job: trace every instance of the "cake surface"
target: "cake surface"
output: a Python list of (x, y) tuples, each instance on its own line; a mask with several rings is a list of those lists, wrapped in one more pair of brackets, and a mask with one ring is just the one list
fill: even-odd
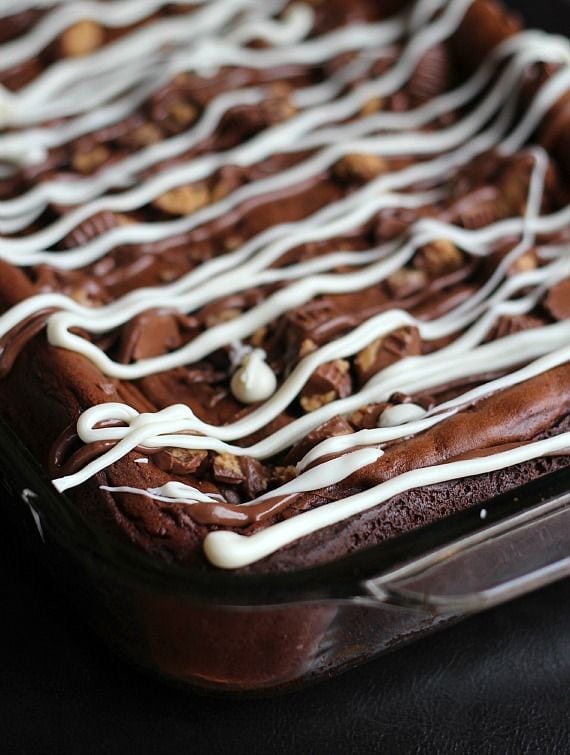
[(295, 3), (217, 0), (190, 3), (126, 0), (90, 3), (91, 18), (82, 16), (81, 3), (8, 3), (0, 32), (0, 409), (58, 488), (96, 524), (167, 560), (209, 567), (279, 572), (322, 563), (455, 512), (569, 463), (570, 433), (570, 46), (567, 40), (521, 29), (518, 21), (493, 0), (362, 0)]

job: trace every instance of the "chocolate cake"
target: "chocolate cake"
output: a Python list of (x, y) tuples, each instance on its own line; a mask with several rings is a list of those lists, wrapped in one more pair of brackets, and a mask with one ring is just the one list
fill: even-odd
[(145, 0), (90, 3), (87, 19), (81, 3), (27, 2), (4, 2), (0, 37), (0, 410), (61, 493), (95, 525), (163, 560), (204, 568), (265, 572), (287, 571), (330, 561), (491, 498), (570, 462), (570, 47), (568, 40), (522, 29), (518, 19), (493, 0), (305, 0), (196, 0), (192, 3)]

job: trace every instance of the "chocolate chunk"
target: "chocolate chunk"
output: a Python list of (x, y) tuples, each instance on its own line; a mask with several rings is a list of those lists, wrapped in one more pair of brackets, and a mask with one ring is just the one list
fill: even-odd
[(385, 285), (390, 295), (397, 300), (401, 300), (423, 289), (428, 284), (428, 278), (426, 272), (422, 270), (402, 268), (389, 275), (385, 282)]
[(407, 232), (417, 216), (411, 209), (387, 208), (378, 213), (375, 225), (374, 234), (376, 241), (381, 242), (393, 240)]
[(134, 129), (124, 136), (121, 140), (127, 147), (136, 148), (143, 148), (160, 142), (163, 138), (163, 133), (160, 127), (156, 123), (146, 122)]
[(307, 453), (319, 443), (327, 438), (337, 436), (352, 434), (353, 430), (347, 420), (340, 416), (335, 416), (319, 426), (312, 431), (304, 438), (294, 444), (285, 457), (285, 464), (295, 464), (301, 460)]
[(211, 201), (219, 201), (238, 188), (245, 181), (245, 172), (240, 166), (228, 165), (222, 167), (218, 172), (214, 180), (213, 186), (211, 190)]
[(42, 69), (38, 58), (29, 58), (12, 67), (7, 72), (2, 72), (1, 83), (9, 89), (13, 91), (17, 91), (21, 89), (40, 75)]
[(351, 414), (350, 418), (350, 422), (356, 430), (367, 429), (373, 429), (378, 427), (379, 418), (383, 411), (391, 405), (387, 402), (377, 403), (369, 404), (360, 408)]
[(76, 151), (72, 156), (71, 165), (74, 171), (84, 175), (90, 175), (103, 166), (111, 158), (111, 152), (105, 145), (99, 144), (83, 149), (79, 146)]
[(549, 314), (556, 320), (562, 321), (570, 318), (570, 278), (567, 278), (551, 288), (544, 301), (544, 305)]
[(239, 457), (226, 453), (222, 454), (218, 454), (214, 457), (213, 466), (213, 474), (216, 481), (222, 483), (232, 485), (239, 485), (245, 481), (246, 476), (241, 466)]
[(532, 315), (502, 315), (499, 319), (495, 326), (490, 333), (486, 340), (491, 341), (534, 328), (543, 327), (544, 321)]
[(104, 210), (85, 220), (63, 238), (60, 245), (65, 249), (72, 249), (82, 247), (90, 241), (104, 234), (112, 229), (128, 222), (128, 218), (108, 210)]
[(161, 449), (153, 458), (153, 462), (161, 469), (167, 472), (171, 472), (182, 475), (199, 474), (205, 469), (208, 457), (208, 452), (204, 450), (173, 448)]
[(302, 390), (300, 396), (301, 407), (308, 413), (330, 402), (350, 395), (352, 391), (352, 381), (350, 373), (350, 363), (342, 358), (321, 365), (315, 370)]
[(419, 102), (424, 102), (446, 91), (450, 81), (450, 67), (451, 63), (449, 51), (445, 44), (441, 43), (431, 48), (423, 55), (413, 73), (408, 84), (407, 89), (412, 96)]
[(524, 215), (526, 208), (528, 196), (530, 175), (530, 169), (518, 166), (514, 166), (507, 170), (501, 178), (499, 186), (500, 200), (500, 216), (505, 217)]
[(421, 338), (417, 328), (409, 326), (397, 330), (385, 336), (374, 341), (357, 354), (354, 364), (358, 385), (362, 386), (374, 375), (383, 369), (408, 356), (415, 356), (421, 354)]
[(318, 344), (325, 340), (330, 339), (352, 326), (354, 322), (354, 318), (348, 314), (340, 312), (338, 308), (331, 299), (322, 298), (314, 300), (286, 314), (283, 320), (284, 329), (293, 352), (298, 353), (300, 346), (307, 338)]
[(261, 494), (267, 489), (269, 481), (269, 473), (259, 461), (251, 457), (240, 457), (240, 465), (245, 475), (245, 479), (243, 485), (244, 492), (250, 500)]
[(297, 471), (295, 465), (289, 465), (285, 466), (276, 466), (271, 468), (270, 473), (270, 479), (269, 481), (272, 488), (280, 486), (294, 479), (297, 475)]
[(154, 310), (149, 310), (135, 317), (124, 326), (121, 333), (121, 340), (117, 358), (119, 362), (127, 364), (131, 362), (164, 354), (181, 346), (182, 342), (177, 315), (168, 311)]
[(460, 269), (464, 261), (464, 255), (450, 240), (443, 238), (434, 240), (420, 248), (415, 255), (413, 264), (417, 269), (424, 270), (428, 274), (430, 278), (437, 278)]
[(257, 105), (242, 105), (232, 108), (222, 119), (222, 127), (224, 131), (238, 135), (243, 139), (254, 135), (262, 130), (282, 122), (292, 117), (296, 113), (296, 109), (287, 96), (269, 96), (268, 99)]
[(226, 453), (215, 455), (213, 463), (213, 476), (216, 481), (226, 485), (241, 486), (247, 498), (253, 498), (266, 490), (269, 482), (269, 474), (260, 462), (250, 457), (239, 457)]

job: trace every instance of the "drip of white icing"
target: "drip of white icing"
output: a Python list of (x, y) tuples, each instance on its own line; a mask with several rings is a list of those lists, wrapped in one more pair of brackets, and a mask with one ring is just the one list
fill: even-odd
[(234, 374), (231, 380), (231, 389), (234, 397), (243, 403), (248, 404), (266, 400), (274, 393), (277, 387), (277, 378), (265, 360), (265, 352), (260, 349), (255, 349), (241, 359), (241, 365)]
[(378, 426), (381, 428), (397, 426), (408, 423), (415, 420), (422, 419), (426, 414), (426, 410), (422, 407), (413, 403), (396, 405), (386, 408), (379, 417)]

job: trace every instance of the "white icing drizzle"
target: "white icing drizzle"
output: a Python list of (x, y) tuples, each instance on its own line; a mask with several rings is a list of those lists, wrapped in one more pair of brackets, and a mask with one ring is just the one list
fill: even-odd
[[(175, 156), (189, 149), (201, 139), (211, 134), (224, 112), (239, 104), (255, 104), (263, 98), (263, 90), (259, 88), (221, 94), (212, 102), (198, 125), (187, 133), (163, 141), (114, 164), (92, 177), (74, 180), (73, 190), (60, 182), (45, 182), (21, 196), (0, 202), (0, 216), (22, 215), (33, 212), (40, 213), (50, 201), (72, 205), (84, 202), (109, 188), (132, 180), (134, 175), (161, 160)], [(413, 111), (401, 113), (379, 113), (335, 129), (322, 129), (318, 140), (313, 145), (326, 144), (330, 140), (339, 142), (380, 129), (418, 128), (438, 115), (463, 104), (475, 95), (489, 78), (502, 58), (519, 50), (521, 54), (528, 55), (533, 46), (544, 56), (547, 49), (549, 59), (558, 60), (565, 55), (564, 45), (558, 50), (556, 45), (541, 46), (541, 36), (536, 32), (527, 32), (503, 44), (478, 72), (470, 80), (453, 92), (444, 94)], [(20, 159), (33, 162), (33, 149), (41, 156), (46, 147), (61, 143), (61, 134), (67, 134), (68, 128), (64, 126), (48, 133), (30, 132), (11, 134), (0, 138), (0, 157), (10, 160)], [(323, 85), (326, 89), (325, 101), (338, 94), (341, 84), (351, 80), (350, 71), (356, 64), (356, 73), (361, 72), (357, 61), (348, 65)], [(293, 101), (301, 107), (323, 103), (315, 103), (315, 86), (304, 90), (298, 90), (292, 94)], [(93, 127), (101, 125), (101, 110), (93, 113), (99, 120)], [(305, 137), (307, 146), (311, 144), (310, 137)]]
[[(307, 146), (298, 140), (308, 131), (333, 120), (349, 117), (371, 97), (391, 93), (404, 83), (433, 36), (426, 29), (424, 44), (414, 46), (415, 57), (410, 53), (402, 56), (396, 66), (383, 76), (360, 87), (356, 91), (326, 107), (317, 107), (265, 132), (258, 138), (220, 156), (212, 155), (192, 161), (187, 165), (157, 176), (134, 190), (114, 196), (112, 201), (92, 202), (49, 227), (39, 235), (34, 234), (27, 240), (13, 239), (20, 253), (34, 247), (47, 247), (61, 238), (86, 218), (104, 209), (126, 211), (140, 206), (164, 191), (182, 183), (199, 179), (211, 173), (216, 167), (233, 162), (244, 164), (257, 162), (277, 149), (282, 150), (291, 144), (296, 151)], [(422, 134), (420, 140), (413, 134), (387, 139), (365, 140), (360, 147), (364, 150), (390, 154), (390, 144), (395, 154), (417, 151), (419, 142), (423, 152), (451, 149), (455, 143), (460, 144), (471, 136), (503, 102), (505, 89), (513, 88), (525, 67), (534, 60), (551, 60), (560, 62), (568, 57), (568, 44), (548, 42), (539, 36), (533, 36), (524, 44), (505, 46), (505, 51), (515, 47), (516, 54), (507, 71), (485, 100), (485, 107), (477, 109), (459, 125), (430, 136), (434, 143), (424, 142), (428, 135)], [(37, 192), (44, 195), (43, 206), (50, 201), (72, 204), (85, 199), (81, 189), (96, 186), (101, 179), (94, 177), (79, 183), (71, 189), (60, 182), (38, 187)], [(450, 109), (450, 97), (445, 94), (440, 103), (405, 114), (384, 114), (384, 119), (395, 116), (394, 127), (417, 128), (438, 114)], [(339, 145), (325, 153), (313, 168), (314, 160), (302, 165), (303, 175), (297, 179), (296, 172), (287, 171), (284, 175), (303, 181), (316, 170), (321, 170), (349, 150), (358, 150), (358, 143), (345, 145), (347, 135), (341, 130), (338, 135)], [(153, 240), (155, 234), (148, 236), (149, 229), (140, 224), (128, 229), (137, 237), (128, 239), (133, 242)], [(269, 182), (256, 182), (261, 194), (283, 185), (283, 174)], [(484, 77), (475, 77), (476, 91), (494, 70), (497, 61), (489, 61)], [(455, 98), (460, 104), (468, 93), (472, 96), (473, 80), (459, 89)], [(183, 221), (165, 224), (164, 231), (179, 232), (188, 229)], [(52, 264), (60, 265), (60, 258), (68, 257), (74, 252), (52, 255)], [(501, 135), (494, 133), (489, 146), (497, 142)], [(222, 213), (228, 210), (227, 203), (218, 203)], [(190, 227), (194, 227), (195, 217), (202, 219), (202, 214), (197, 212)], [(30, 207), (24, 204), (21, 211), (29, 211)], [(90, 260), (83, 255), (82, 264)], [(539, 115), (545, 109), (538, 108)], [(446, 37), (442, 30), (439, 36)], [(19, 264), (32, 264), (28, 261)]]
[[(19, 267), (45, 263), (69, 271), (94, 262), (121, 244), (151, 243), (201, 227), (251, 199), (287, 189), (321, 174), (346, 154), (359, 152), (386, 157), (416, 154), (424, 159), (410, 167), (387, 173), (299, 221), (272, 226), (229, 253), (211, 260), (171, 284), (134, 291), (95, 311), (62, 294), (40, 294), (18, 304), (0, 317), (0, 337), (37, 311), (50, 307), (59, 310), (48, 318), (47, 334), (50, 343), (84, 355), (107, 376), (135, 379), (199, 361), (220, 347), (229, 347), (235, 370), (230, 387), (240, 402), (261, 404), (231, 424), (215, 426), (202, 421), (184, 404), (141, 415), (126, 404), (108, 403), (90, 408), (80, 416), (76, 430), (82, 442), (117, 441), (114, 446), (76, 472), (53, 481), (60, 492), (79, 485), (144, 444), (152, 448), (204, 449), (264, 460), (288, 448), (333, 416), (347, 415), (366, 404), (387, 401), (394, 392), (417, 393), (489, 371), (508, 371), (503, 377), (485, 383), (428, 411), (415, 404), (390, 405), (380, 416), (377, 428), (325, 439), (303, 456), (293, 480), (242, 505), (246, 508), (267, 499), (317, 490), (338, 483), (369, 464), (381, 463), (382, 445), (430, 429), (475, 401), (535, 377), (570, 360), (570, 321), (562, 322), (484, 342), (500, 316), (528, 314), (551, 286), (570, 275), (570, 248), (564, 244), (537, 245), (537, 235), (563, 232), (570, 224), (570, 207), (549, 215), (540, 215), (548, 162), (542, 148), (529, 149), (533, 164), (525, 213), (472, 231), (429, 218), (413, 223), (408, 238), (358, 252), (336, 251), (283, 267), (278, 259), (299, 245), (333, 239), (355, 229), (384, 208), (419, 208), (444, 199), (447, 176), (485, 150), (496, 148), (506, 156), (521, 149), (552, 105), (570, 88), (570, 44), (565, 39), (527, 31), (501, 44), (466, 83), (408, 112), (382, 112), (352, 120), (370, 99), (390, 96), (407, 82), (426, 51), (453, 33), (473, 0), (419, 0), (410, 12), (377, 24), (356, 24), (312, 38), (313, 12), (306, 4), (247, 0), (201, 0), (189, 16), (156, 20), (82, 59), (59, 61), (16, 94), (0, 88), (0, 124), (32, 128), (0, 136), (0, 159), (15, 166), (43, 161), (48, 149), (121, 119), (180, 71), (211, 75), (221, 67), (244, 66), (260, 70), (289, 64), (318, 65), (345, 51), (356, 52), (355, 58), (323, 83), (290, 93), (298, 114), (226, 152), (213, 152), (165, 169), (159, 163), (181, 155), (214, 133), (224, 115), (236, 106), (261, 104), (267, 96), (267, 87), (250, 87), (217, 95), (191, 129), (111, 164), (96, 175), (69, 182), (47, 181), (0, 204), (0, 258)], [(444, 315), (425, 322), (398, 308), (385, 311), (304, 357), (280, 385), (261, 351), (242, 342), (256, 330), (319, 295), (357, 292), (380, 282), (409, 263), (422, 245), (445, 237), (473, 258), (487, 257), (502, 239), (520, 238), (479, 291)], [(211, 532), (203, 543), (207, 558), (220, 569), (243, 567), (321, 528), (342, 521), (415, 487), (488, 472), (570, 448), (570, 432), (488, 456), (412, 470), (356, 495), (296, 515), (247, 537), (226, 531)], [(144, 311), (165, 303), (186, 315), (224, 295), (267, 284), (279, 284), (278, 291), (233, 320), (219, 324), (175, 351), (129, 364), (120, 364), (74, 330), (102, 334), (122, 326)], [(451, 344), (422, 356), (404, 358), (373, 376), (359, 391), (314, 410), (248, 447), (235, 443), (263, 428), (295, 400), (316, 368), (330, 361), (350, 357), (375, 340), (405, 326), (416, 326), (424, 343), (453, 336)], [(172, 188), (208, 178), (226, 165), (251, 166), (277, 153), (309, 154), (289, 169), (247, 184), (187, 217), (160, 223), (135, 222), (114, 228), (74, 250), (51, 249), (81, 223), (101, 211), (131, 212)], [(37, 52), (78, 19), (91, 18), (107, 27), (121, 27), (142, 19), (165, 4), (159, 0), (121, 0), (112, 4), (88, 0), (53, 7), (27, 34), (0, 49), (0, 68), (10, 66)], [(215, 504), (225, 499), (172, 480), (157, 488), (100, 486), (105, 492), (139, 494), (163, 503)], [(541, 88), (515, 124), (515, 98), (528, 67), (539, 60), (562, 65)], [(344, 89), (365, 74), (371, 62), (387, 54), (396, 42), (404, 43), (396, 61), (382, 76)], [(52, 202), (73, 207), (64, 217), (35, 232), (8, 238), (28, 228)], [(546, 264), (511, 276), (512, 264), (534, 246)], [(455, 124), (434, 132), (421, 129), (450, 109), (463, 113)], [(0, 12), (23, 10), (31, 3), (5, 3)], [(56, 128), (40, 124), (60, 115), (68, 119)], [(246, 47), (256, 37), (270, 44), (265, 50)], [(423, 180), (436, 188), (429, 191), (410, 191)], [(140, 180), (144, 170), (158, 166), (151, 179)], [(351, 267), (351, 273), (334, 273), (338, 265)], [(120, 420), (121, 426), (99, 426), (107, 420)]]
[[(344, 455), (340, 465), (336, 459), (321, 464), (307, 471), (300, 474), (292, 480), (267, 493), (240, 505), (246, 508), (279, 496), (289, 496), (304, 492), (319, 490), (326, 486), (339, 483), (358, 470), (378, 461), (384, 453), (381, 449), (365, 448), (349, 452)], [(216, 503), (220, 496), (209, 494), (205, 494), (193, 487), (184, 483), (171, 481), (160, 487), (147, 490), (128, 486), (112, 487), (104, 485), (101, 489), (113, 492), (124, 492), (148, 496), (161, 502), (190, 504), (199, 502)]]
[(146, 490), (141, 489), (130, 486), (113, 486), (101, 485), (99, 489), (111, 492), (136, 494), (143, 495), (157, 501), (169, 503), (175, 502), (186, 503), (216, 503), (220, 497), (215, 495), (208, 495), (197, 489), (191, 486), (173, 481), (172, 481), (160, 487)]
[[(58, 61), (32, 83), (15, 93), (2, 89), (6, 122), (12, 125), (30, 125), (55, 117), (78, 115), (89, 108), (89, 98), (83, 87), (86, 78), (97, 82), (97, 98), (100, 103), (107, 103), (113, 97), (125, 95), (141, 78), (141, 73), (158, 81), (164, 73), (171, 77), (182, 71), (193, 70), (211, 73), (221, 66), (245, 65), (257, 68), (264, 68), (290, 62), (313, 64), (326, 60), (344, 48), (356, 49), (394, 40), (406, 29), (402, 21), (389, 20), (381, 24), (359, 25), (325, 36), (319, 40), (279, 47), (287, 37), (297, 41), (308, 31), (312, 10), (300, 2), (293, 12), (285, 13), (279, 22), (259, 19), (275, 10), (270, 4), (260, 4), (250, 0), (214, 0), (187, 17), (161, 19), (148, 26), (138, 29), (84, 58)], [(252, 50), (231, 39), (232, 35), (245, 41), (260, 34), (265, 41), (278, 46), (269, 50)], [(167, 44), (173, 51), (167, 56), (160, 50)], [(147, 72), (140, 69), (145, 63), (150, 66)], [(120, 63), (121, 76), (117, 76), (116, 66)], [(132, 68), (125, 68), (126, 63), (132, 64)]]
[(409, 422), (423, 418), (427, 412), (423, 407), (413, 403), (405, 404), (395, 405), (384, 410), (380, 416), (378, 424), (379, 428), (391, 427), (409, 423)]
[[(192, 40), (204, 39), (204, 35), (215, 33), (252, 4), (252, 0), (213, 0), (187, 16), (159, 19), (151, 25), (142, 27), (85, 57), (58, 61), (32, 82), (16, 93), (2, 91), (5, 108), (5, 125), (26, 125), (48, 119), (76, 114), (106, 102), (127, 91), (143, 78), (158, 72), (164, 67), (165, 56), (159, 53), (165, 45), (174, 46), (187, 44)], [(14, 44), (22, 44), (22, 40), (16, 40)]]
[[(455, 167), (466, 162), (475, 155), (498, 144), (512, 116), (513, 103), (509, 100), (491, 126), (460, 148), (463, 140), (468, 139), (487, 121), (493, 106), (499, 107), (504, 99), (504, 90), (495, 87), (473, 113), (456, 126), (446, 130), (447, 143), (442, 137), (442, 132), (434, 135), (416, 134), (355, 140), (326, 148), (308, 160), (269, 178), (256, 181), (237, 190), (228, 197), (179, 220), (151, 224), (135, 223), (115, 228), (75, 250), (52, 252), (42, 250), (59, 241), (79, 224), (96, 213), (107, 210), (121, 212), (129, 211), (146, 203), (165, 191), (190, 180), (197, 180), (210, 174), (214, 168), (234, 162), (255, 163), (260, 156), (256, 139), (225, 154), (223, 159), (211, 155), (192, 161), (189, 165), (173, 169), (128, 192), (92, 202), (70, 213), (41, 231), (20, 238), (0, 239), (0, 258), (17, 265), (49, 264), (68, 269), (86, 265), (98, 259), (119, 243), (146, 243), (160, 240), (174, 234), (185, 233), (228, 212), (248, 199), (275, 191), (310, 178), (331, 166), (337, 159), (350, 152), (367, 152), (373, 154), (401, 154), (419, 152), (427, 153), (457, 146), (455, 151), (403, 170), (381, 176), (354, 195), (330, 209), (331, 213), (365, 199), (371, 202), (380, 192), (393, 191), (420, 180), (443, 178)], [(570, 86), (570, 67), (555, 75), (548, 97), (541, 97), (539, 111), (542, 115), (557, 100), (561, 90)], [(259, 136), (264, 139), (270, 134), (271, 149), (283, 148), (279, 143), (280, 127), (276, 127)], [(533, 131), (533, 120), (524, 119), (526, 137)], [(524, 68), (519, 62), (516, 71), (519, 79)], [(510, 67), (507, 83), (513, 84)], [(276, 227), (273, 233), (283, 232), (282, 228)], [(290, 134), (288, 120), (285, 131)], [(536, 99), (530, 111), (538, 105)]]
[[(75, 23), (87, 19), (94, 21), (108, 28), (126, 27), (143, 19), (168, 4), (184, 4), (185, 0), (146, 0), (113, 0), (113, 2), (98, 2), (94, 0), (81, 0), (58, 5), (34, 26), (31, 31), (11, 42), (4, 43), (0, 49), (0, 69), (7, 69), (36, 55), (46, 47), (59, 35)], [(7, 14), (6, 4), (1, 4), (0, 11), (3, 15)], [(23, 10), (24, 3), (18, 2), (15, 12)], [(41, 4), (34, 2), (33, 8)]]
[(396, 476), (365, 491), (296, 515), (246, 537), (235, 532), (222, 530), (208, 533), (204, 542), (204, 551), (210, 562), (219, 568), (234, 569), (246, 566), (267, 556), (306, 535), (349, 518), (381, 504), (394, 496), (416, 488), (491, 472), (518, 464), (544, 455), (567, 450), (570, 445), (570, 433), (566, 432), (548, 439), (522, 445), (511, 450), (465, 461), (459, 461), (413, 470)]
[[(570, 336), (570, 323), (566, 322), (512, 335), (469, 350), (469, 338), (461, 338), (445, 349), (425, 357), (410, 357), (381, 372), (360, 391), (345, 399), (338, 400), (296, 420), (263, 440), (248, 447), (230, 445), (227, 441), (247, 436), (267, 423), (271, 405), (278, 395), (247, 416), (229, 425), (215, 427), (199, 420), (187, 405), (174, 405), (155, 413), (140, 414), (127, 405), (112, 403), (103, 404), (86, 410), (79, 419), (77, 429), (80, 438), (85, 444), (101, 440), (117, 440), (117, 445), (75, 473), (53, 481), (57, 489), (63, 491), (80, 484), (126, 455), (140, 444), (156, 448), (173, 446), (181, 448), (206, 449), (263, 459), (269, 457), (290, 446), (324, 421), (338, 414), (346, 414), (365, 404), (385, 400), (397, 390), (412, 392), (427, 390), (440, 384), (442, 378), (453, 380), (480, 374), (484, 370), (497, 370), (511, 368), (525, 358), (538, 360), (524, 374), (526, 379), (567, 361), (570, 357), (570, 348), (565, 347)], [(362, 431), (369, 442), (382, 442), (412, 433), (416, 425), (399, 425), (395, 434), (391, 427), (375, 431)], [(515, 385), (520, 379), (520, 373), (514, 372), (499, 381), (485, 384), (483, 390), (472, 396), (483, 397), (486, 392)], [(122, 420), (126, 427), (95, 427), (99, 423), (110, 420)], [(357, 433), (348, 437), (358, 445), (362, 437)], [(203, 433), (203, 435), (186, 435), (180, 433)], [(430, 426), (429, 419), (420, 429)], [(463, 349), (454, 348), (460, 342)], [(539, 360), (545, 353), (549, 358)], [(466, 335), (472, 337), (474, 329)], [(462, 405), (458, 402), (450, 406)]]
[[(200, 360), (215, 349), (247, 336), (282, 314), (320, 294), (343, 293), (360, 290), (384, 279), (407, 263), (413, 256), (418, 247), (442, 236), (431, 231), (424, 234), (419, 233), (394, 253), (359, 271), (342, 275), (331, 274), (313, 275), (298, 281), (270, 296), (258, 305), (239, 317), (211, 328), (191, 341), (188, 345), (164, 355), (128, 364), (119, 364), (106, 355), (98, 346), (71, 332), (71, 328), (81, 328), (96, 333), (106, 332), (126, 322), (138, 313), (154, 306), (149, 301), (137, 303), (128, 314), (113, 309), (106, 318), (103, 314), (94, 322), (91, 312), (82, 316), (66, 312), (54, 313), (48, 320), (47, 332), (50, 343), (83, 354), (108, 375), (122, 379), (134, 379)], [(212, 281), (213, 287), (202, 286), (199, 291), (192, 291), (188, 297), (194, 309), (216, 297), (216, 291), (231, 292), (252, 284), (254, 280), (243, 269), (229, 274), (234, 285), (220, 276)], [(358, 331), (361, 336), (359, 347), (381, 334), (374, 329), (380, 323), (395, 316), (390, 312), (370, 320), (366, 332)], [(557, 223), (548, 224), (544, 218), (529, 226), (535, 229), (556, 227)], [(504, 224), (517, 230), (523, 229), (523, 221)], [(452, 332), (457, 328), (449, 314), (445, 320)], [(182, 311), (188, 311), (188, 307), (173, 299), (173, 304)], [(570, 219), (570, 210), (562, 215), (563, 224), (567, 224)], [(465, 245), (465, 249), (475, 255), (477, 247)], [(476, 309), (468, 313), (471, 320), (479, 313)], [(46, 297), (42, 301), (45, 305), (56, 300)], [(406, 314), (404, 324), (412, 324)], [(330, 358), (339, 358), (339, 354), (330, 354)], [(323, 355), (330, 352), (319, 350)], [(451, 231), (449, 237), (456, 235)]]

